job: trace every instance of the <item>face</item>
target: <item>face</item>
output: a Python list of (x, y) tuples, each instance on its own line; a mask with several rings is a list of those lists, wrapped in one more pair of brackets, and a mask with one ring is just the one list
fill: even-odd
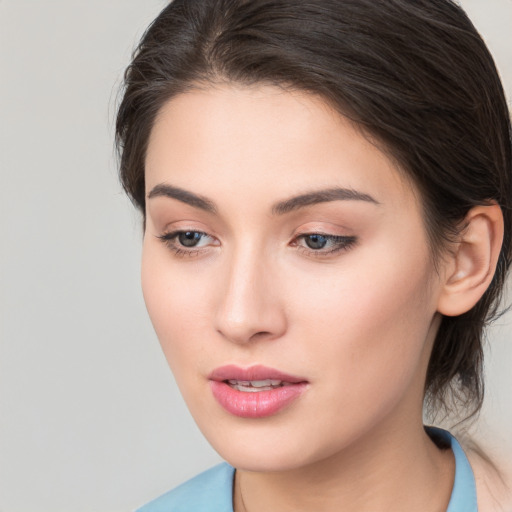
[(224, 458), (240, 469), (279, 471), (309, 465), (348, 451), (362, 441), (396, 429), (419, 428), (426, 368), (437, 324), (436, 308), (440, 285), (432, 262), (417, 194), (392, 161), (347, 121), (315, 96), (264, 86), (250, 88), (226, 86), (191, 91), (171, 99), (162, 110), (151, 133), (146, 162), (147, 219), (143, 250), (142, 285), (148, 311), (164, 352), (189, 409), (207, 439)]

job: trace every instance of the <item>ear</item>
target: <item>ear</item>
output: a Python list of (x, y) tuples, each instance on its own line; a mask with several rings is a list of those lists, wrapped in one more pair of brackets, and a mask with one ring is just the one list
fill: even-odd
[(476, 206), (469, 211), (464, 221), (464, 228), (458, 241), (453, 250), (446, 258), (444, 269), (443, 285), (438, 302), (438, 312), (448, 316), (456, 316), (467, 312), (477, 303), (489, 286), (494, 275), (503, 240), (504, 226), (501, 208), (494, 203), (487, 206)]

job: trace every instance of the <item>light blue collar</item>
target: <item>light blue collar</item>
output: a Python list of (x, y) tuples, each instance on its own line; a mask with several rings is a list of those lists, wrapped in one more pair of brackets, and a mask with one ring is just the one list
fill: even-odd
[(466, 455), (457, 440), (448, 431), (434, 427), (426, 427), (427, 432), (437, 436), (451, 446), (455, 459), (455, 472), (454, 483), (449, 504), (446, 512), (478, 512), (477, 505), (476, 485), (472, 469)]

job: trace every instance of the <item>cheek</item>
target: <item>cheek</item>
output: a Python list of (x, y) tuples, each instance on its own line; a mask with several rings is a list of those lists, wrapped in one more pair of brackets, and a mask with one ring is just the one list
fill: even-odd
[(197, 280), (193, 280), (194, 274), (182, 272), (179, 265), (173, 264), (168, 254), (152, 242), (145, 240), (143, 248), (141, 273), (142, 289), (147, 310), (158, 338), (171, 369), (175, 373), (181, 369), (185, 371), (189, 362), (198, 361), (201, 351), (201, 337), (195, 334), (201, 330), (205, 317), (204, 312), (197, 306), (205, 303), (207, 288), (199, 284)]
[(294, 297), (297, 320), (290, 323), (297, 325), (297, 336), (309, 349), (308, 357), (315, 365), (316, 376), (319, 382), (336, 383), (336, 387), (326, 393), (334, 393), (340, 410), (350, 402), (361, 409), (375, 402), (375, 396), (381, 396), (380, 403), (385, 404), (384, 397), (387, 393), (390, 401), (402, 393), (421, 372), (424, 352), (428, 344), (428, 334), (435, 311), (435, 295), (430, 290), (429, 284), (432, 270), (428, 258), (423, 254), (394, 254), (387, 258), (376, 259), (374, 250), (368, 258), (362, 251), (347, 266), (350, 270), (332, 273), (328, 281), (320, 278), (315, 281), (314, 276), (306, 276), (298, 287), (308, 293), (287, 293)]
[(330, 441), (312, 449), (319, 450), (315, 457), (327, 456), (334, 446), (340, 449), (355, 441), (388, 418), (395, 417), (395, 411), (406, 422), (422, 407), (425, 361), (424, 357), (431, 317), (427, 312), (429, 308), (422, 295), (417, 293), (411, 281), (404, 281), (403, 285), (393, 287), (393, 292), (387, 291), (388, 279), (366, 283), (357, 280), (357, 287), (349, 293), (347, 280), (343, 280), (343, 287), (332, 286), (330, 301), (325, 297), (311, 298), (309, 313), (303, 316), (301, 341), (309, 346), (304, 351), (316, 395), (311, 397), (311, 418), (322, 417), (322, 427), (313, 426), (323, 438)]

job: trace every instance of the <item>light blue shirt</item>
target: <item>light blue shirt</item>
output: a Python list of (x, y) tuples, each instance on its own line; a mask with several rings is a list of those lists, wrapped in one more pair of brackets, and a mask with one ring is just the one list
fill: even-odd
[[(226, 463), (222, 463), (204, 472), (142, 507), (136, 512), (233, 512), (232, 496), (233, 490), (234, 468)], [(455, 460), (455, 477), (450, 501), (446, 512), (477, 512), (477, 503), (475, 481), (471, 466), (463, 450), (458, 442), (449, 432), (439, 429), (429, 427), (429, 431), (444, 439), (451, 446)]]

